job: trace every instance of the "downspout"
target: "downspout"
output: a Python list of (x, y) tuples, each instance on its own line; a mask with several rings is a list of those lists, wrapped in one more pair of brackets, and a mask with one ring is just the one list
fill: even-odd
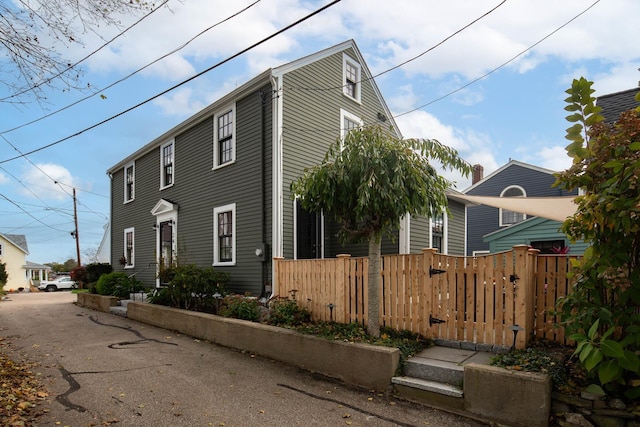
[(282, 139), (281, 131), (282, 123), (282, 103), (280, 99), (281, 94), (280, 79), (276, 76), (272, 74), (271, 81), (272, 79), (273, 98), (272, 103), (272, 207), (272, 239), (271, 252), (272, 258), (271, 262), (272, 280), (272, 296), (279, 296), (279, 285), (275, 273), (275, 263), (274, 258), (283, 256), (282, 239), (283, 241), (282, 226), (282, 148)]
[(264, 246), (265, 257), (261, 262), (261, 280), (262, 285), (261, 294), (262, 297), (268, 297), (266, 294), (266, 285), (268, 278), (268, 269), (267, 264), (268, 260), (266, 257), (269, 251), (266, 245), (267, 236), (266, 229), (266, 175), (265, 177), (266, 169), (265, 163), (266, 145), (267, 144), (265, 129), (265, 111), (266, 95), (264, 91), (260, 91), (260, 127), (261, 149), (261, 233), (261, 241)]

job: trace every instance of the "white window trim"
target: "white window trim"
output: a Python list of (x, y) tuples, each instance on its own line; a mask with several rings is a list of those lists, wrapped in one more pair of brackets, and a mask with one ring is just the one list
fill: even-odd
[[(442, 222), (442, 248), (440, 248), (441, 252), (439, 253), (446, 255), (448, 254), (448, 217), (447, 212), (443, 209), (442, 214), (443, 221)], [(433, 249), (433, 226), (434, 220), (430, 216), (429, 221), (429, 247)]]
[[(518, 185), (510, 185), (503, 189), (503, 190), (500, 195), (500, 197), (504, 197), (503, 195), (509, 190), (515, 188), (520, 190), (522, 194), (522, 197), (527, 197), (527, 194), (524, 188)], [(503, 222), (503, 208), (499, 208), (499, 226), (507, 226), (514, 225), (517, 223), (513, 223), (505, 224)], [(523, 213), (523, 221), (527, 219), (527, 215)], [(514, 212), (516, 211), (511, 211)]]
[[(234, 103), (222, 109), (214, 115), (213, 122), (213, 133), (214, 137), (213, 146), (213, 170), (225, 167), (235, 163), (236, 159), (237, 133), (236, 135), (236, 104)], [(232, 113), (232, 149), (231, 160), (223, 164), (220, 164), (219, 154), (218, 131), (218, 117), (229, 112), (230, 110)]]
[[(176, 160), (175, 139), (173, 139), (161, 145), (160, 150), (160, 190), (172, 187), (175, 183), (176, 179)], [(173, 157), (172, 162), (172, 175), (173, 179), (171, 184), (166, 185), (164, 181), (165, 178), (164, 173), (163, 152), (165, 147), (170, 146), (168, 145), (173, 145), (172, 152)]]
[[(124, 183), (124, 202), (122, 203), (126, 204), (131, 202), (135, 200), (135, 192), (136, 194), (135, 187), (136, 177), (135, 166), (135, 162), (132, 162), (126, 165), (125, 165), (123, 170), (124, 174), (123, 185)], [(127, 199), (127, 169), (132, 166), (133, 170), (132, 197), (129, 199)]]
[[(359, 62), (355, 60), (351, 57), (345, 53), (343, 53), (343, 72), (342, 81), (344, 86), (343, 89), (343, 95), (352, 100), (360, 104), (361, 104), (361, 100), (362, 84), (361, 85), (362, 77), (362, 68)], [(357, 73), (356, 90), (356, 97), (351, 97), (347, 92), (346, 79), (346, 75), (347, 63), (349, 63), (357, 69)]]
[(363, 119), (341, 108), (340, 111), (340, 120), (341, 138), (344, 140), (348, 131), (344, 126), (345, 118), (353, 122), (358, 123), (361, 127), (364, 124)]
[[(234, 203), (222, 206), (213, 208), (213, 226), (214, 253), (213, 266), (234, 266), (236, 263), (236, 252), (237, 248), (236, 244), (237, 240), (236, 229), (236, 204)], [(218, 213), (225, 212), (228, 211), (232, 211), (232, 260), (223, 262), (219, 261), (219, 250), (218, 227)]]
[(123, 267), (126, 269), (131, 269), (135, 267), (135, 227), (130, 227), (125, 229), (124, 230), (124, 234), (123, 253), (126, 257), (127, 251), (127, 234), (132, 232), (132, 259), (127, 259), (127, 264)]
[(477, 251), (473, 251), (472, 256), (476, 257), (477, 256), (481, 256), (490, 254), (490, 251), (488, 250), (475, 250)]

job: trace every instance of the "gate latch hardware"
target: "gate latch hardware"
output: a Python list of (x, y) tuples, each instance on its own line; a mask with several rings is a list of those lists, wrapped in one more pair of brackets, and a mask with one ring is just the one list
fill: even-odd
[(438, 269), (436, 269), (432, 267), (430, 267), (429, 270), (429, 275), (430, 277), (434, 275), (445, 273), (446, 273), (446, 270)]
[(430, 313), (429, 318), (429, 325), (432, 326), (434, 325), (432, 324), (441, 324), (447, 322), (444, 320), (433, 317)]

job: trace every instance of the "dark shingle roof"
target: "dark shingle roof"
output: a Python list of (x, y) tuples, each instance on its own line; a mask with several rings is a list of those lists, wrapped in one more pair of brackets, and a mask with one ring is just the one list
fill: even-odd
[(619, 118), (621, 113), (635, 108), (640, 105), (635, 99), (635, 96), (640, 90), (637, 86), (636, 88), (601, 96), (597, 98), (597, 105), (602, 108), (601, 114), (604, 116), (606, 123), (611, 124), (615, 123)]
[(26, 237), (25, 235), (3, 234), (3, 236), (14, 244), (26, 253), (28, 253), (28, 247)]

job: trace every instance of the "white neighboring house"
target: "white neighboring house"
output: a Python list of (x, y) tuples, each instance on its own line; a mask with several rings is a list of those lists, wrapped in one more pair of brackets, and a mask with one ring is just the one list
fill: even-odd
[(4, 234), (0, 233), (0, 262), (4, 262), (8, 277), (7, 283), (3, 286), (5, 291), (29, 291), (32, 285), (32, 277), (41, 280), (46, 280), (49, 267), (27, 261), (25, 256), (29, 255), (26, 236), (22, 235)]
[(96, 258), (97, 256), (97, 262), (101, 263), (105, 263), (109, 264), (111, 261), (111, 242), (110, 223), (108, 223), (103, 226), (105, 231), (102, 239), (97, 251)]

